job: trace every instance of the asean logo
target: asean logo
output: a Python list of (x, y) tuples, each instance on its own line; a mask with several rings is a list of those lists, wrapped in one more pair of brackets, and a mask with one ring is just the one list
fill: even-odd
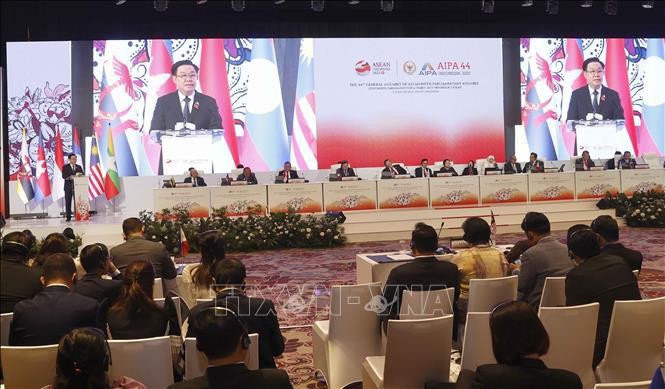
[(370, 73), (371, 69), (371, 68), (370, 64), (366, 61), (364, 60), (360, 60), (356, 62), (355, 66), (355, 70), (358, 75), (364, 76)]
[(408, 74), (410, 75), (414, 73), (416, 69), (416, 63), (410, 60), (403, 64), (403, 71)]

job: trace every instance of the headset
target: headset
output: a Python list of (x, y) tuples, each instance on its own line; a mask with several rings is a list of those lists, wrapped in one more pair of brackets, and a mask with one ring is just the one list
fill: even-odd
[(208, 311), (213, 311), (215, 316), (230, 316), (234, 318), (241, 328), (242, 333), (241, 336), (241, 345), (243, 349), (247, 350), (251, 343), (247, 329), (243, 323), (234, 311), (228, 308), (219, 306), (211, 306), (200, 311), (198, 314)]
[[(103, 362), (105, 367), (106, 372), (112, 364), (112, 360), (110, 347), (108, 341), (106, 334), (100, 329), (96, 327), (83, 327), (79, 329), (86, 331), (90, 334), (93, 334), (100, 338), (104, 340), (105, 345), (106, 349), (106, 354)], [(74, 369), (80, 373), (80, 368), (75, 360), (74, 363)]]

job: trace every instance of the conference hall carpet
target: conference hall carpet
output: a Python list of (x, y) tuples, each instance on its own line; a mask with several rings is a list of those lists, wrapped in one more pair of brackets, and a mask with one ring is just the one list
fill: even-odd
[[(355, 283), (355, 255), (361, 253), (396, 251), (400, 249), (399, 241), (386, 241), (384, 242), (350, 243), (342, 247), (330, 249), (289, 249), (244, 253), (231, 253), (227, 257), (241, 260), (246, 265), (248, 273), (247, 282), (250, 294), (271, 299), (276, 303), (280, 325), (285, 327), (282, 332), (286, 339), (286, 352), (277, 359), (279, 366), (287, 371), (295, 388), (317, 388), (326, 386), (315, 380), (312, 365), (312, 332), (309, 326), (316, 320), (327, 320), (328, 292), (330, 285)], [(642, 271), (638, 278), (643, 295), (650, 297), (665, 296), (665, 229), (636, 228), (624, 227), (620, 231), (621, 240), (625, 245), (642, 252), (644, 256)], [(510, 244), (523, 238), (523, 234), (498, 234), (497, 244)], [(199, 257), (193, 253), (181, 262), (197, 262)], [(563, 241), (565, 240), (565, 231), (553, 233)]]

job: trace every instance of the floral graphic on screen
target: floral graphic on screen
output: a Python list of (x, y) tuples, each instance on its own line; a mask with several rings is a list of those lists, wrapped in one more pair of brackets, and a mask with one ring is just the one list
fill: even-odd
[(537, 192), (531, 196), (531, 201), (563, 200), (570, 200), (574, 199), (574, 195), (572, 190), (563, 185), (552, 185), (545, 188), (544, 190)]
[(629, 196), (635, 193), (642, 192), (654, 191), (663, 192), (663, 186), (655, 182), (651, 181), (643, 181), (639, 183), (630, 187), (624, 192)]
[(451, 206), (460, 205), (477, 204), (478, 200), (477, 195), (467, 190), (454, 190), (449, 192), (435, 198), (432, 198), (432, 207), (441, 206)]
[(492, 203), (515, 202), (522, 202), (527, 200), (526, 194), (516, 188), (511, 188), (501, 188), (488, 195), (483, 198), (483, 203)]

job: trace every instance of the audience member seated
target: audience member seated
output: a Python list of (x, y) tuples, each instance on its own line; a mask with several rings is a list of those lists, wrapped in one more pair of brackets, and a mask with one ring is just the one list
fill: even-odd
[(589, 151), (585, 150), (582, 154), (581, 158), (576, 159), (575, 164), (575, 170), (578, 171), (589, 171), (591, 167), (595, 167), (595, 163), (593, 161), (590, 157), (590, 155)]
[(32, 267), (41, 267), (46, 259), (53, 254), (60, 253), (71, 254), (69, 244), (69, 240), (61, 233), (51, 233), (46, 237), (39, 250), (36, 256), (29, 264)]
[(632, 158), (631, 152), (629, 151), (625, 151), (623, 155), (623, 157), (619, 162), (619, 169), (634, 169), (636, 165), (636, 160)]
[(170, 297), (165, 298), (164, 308), (159, 307), (152, 299), (155, 274), (152, 264), (147, 261), (136, 261), (129, 264), (123, 274), (123, 285), (119, 296), (115, 303), (111, 306), (108, 312), (108, 326), (112, 339), (135, 339), (155, 337), (167, 335), (180, 335), (180, 329), (174, 304)]
[(446, 261), (440, 261), (434, 256), (438, 246), (438, 236), (436, 230), (432, 227), (420, 222), (411, 233), (411, 251), (415, 259), (399, 266), (391, 270), (384, 287), (383, 296), (387, 304), (380, 316), (384, 331), (387, 331), (388, 319), (398, 319), (400, 310), (402, 293), (406, 290), (420, 291), (425, 290), (437, 290), (455, 287), (455, 301), (451, 302), (454, 308), (460, 293), (459, 271), (453, 263)]
[(199, 176), (198, 172), (194, 167), (190, 167), (188, 170), (190, 174), (189, 176), (185, 178), (183, 182), (186, 183), (192, 183), (192, 186), (197, 187), (203, 187), (207, 186), (203, 177)]
[(104, 333), (96, 328), (87, 327), (72, 330), (60, 340), (56, 360), (56, 376), (53, 383), (41, 389), (101, 388), (118, 389), (146, 389), (146, 385), (125, 376), (110, 383), (108, 373), (111, 360), (110, 350)]
[(596, 302), (600, 303), (593, 362), (594, 369), (602, 359), (604, 355), (614, 302), (618, 300), (641, 300), (637, 280), (630, 267), (622, 258), (601, 252), (597, 236), (588, 226), (576, 225), (568, 229), (567, 244), (571, 256), (578, 265), (567, 274), (565, 284), (566, 306), (581, 305)]
[(388, 179), (393, 178), (397, 175), (401, 175), (408, 174), (406, 170), (402, 166), (398, 165), (393, 165), (390, 159), (384, 159), (384, 168), (381, 173), (381, 179)]
[(139, 219), (133, 217), (124, 220), (122, 226), (125, 242), (112, 248), (110, 252), (113, 263), (120, 271), (124, 271), (127, 266), (131, 263), (138, 260), (149, 260), (153, 265), (156, 277), (160, 277), (167, 280), (175, 279), (177, 275), (174, 262), (171, 259), (170, 255), (163, 243), (146, 240), (144, 236), (144, 229), (143, 225)]
[(43, 271), (42, 282), (46, 287), (32, 299), (18, 302), (15, 307), (10, 329), (9, 343), (13, 346), (31, 346), (57, 344), (63, 336), (73, 329), (83, 327), (93, 327), (104, 328), (104, 324), (100, 319), (98, 302), (91, 298), (75, 293), (71, 291), (76, 280), (76, 268), (72, 258), (69, 254), (59, 253), (48, 257), (42, 267)]
[(243, 388), (252, 389), (273, 388), (292, 388), (288, 375), (284, 370), (271, 368), (262, 368), (258, 370), (248, 370), (244, 363), (250, 343), (247, 329), (238, 317), (236, 313), (224, 307), (210, 306), (200, 310), (195, 316), (190, 316), (189, 326), (196, 335), (196, 348), (205, 355), (209, 363), (205, 375), (171, 385), (168, 389)]
[(337, 177), (341, 179), (343, 177), (356, 177), (356, 174), (353, 168), (350, 167), (348, 162), (347, 160), (344, 160), (340, 161), (340, 166), (341, 167), (336, 169), (336, 173)]
[(292, 166), (290, 162), (286, 161), (283, 166), (283, 170), (282, 170), (278, 172), (278, 176), (276, 180), (276, 183), (288, 183), (290, 179), (298, 179), (300, 178), (296, 170), (292, 170)]
[(9, 233), (3, 237), (2, 241), (0, 263), (0, 313), (9, 313), (13, 311), (16, 304), (20, 301), (32, 298), (44, 288), (40, 281), (41, 269), (32, 268), (28, 267), (26, 263), (30, 250), (30, 237), (23, 232), (16, 231)]
[(421, 161), (421, 166), (416, 168), (415, 171), (415, 177), (432, 177), (433, 175), (432, 171), (428, 166), (428, 159), (424, 157)]
[[(109, 307), (114, 303), (120, 292), (122, 285), (122, 274), (114, 265), (109, 256), (109, 252), (107, 247), (99, 242), (91, 245), (85, 246), (81, 252), (80, 261), (82, 266), (86, 273), (83, 277), (79, 279), (74, 288), (74, 292), (96, 299), (102, 306)], [(109, 275), (111, 279), (102, 278)]]
[(254, 173), (252, 172), (250, 167), (244, 167), (243, 169), (243, 173), (241, 174), (237, 177), (237, 181), (246, 181), (248, 185), (254, 185), (258, 184), (257, 178), (256, 177)]
[(540, 173), (544, 172), (544, 165), (543, 161), (536, 159), (538, 158), (538, 154), (534, 152), (530, 153), (529, 161), (525, 164), (524, 168), (523, 173)]
[(621, 158), (622, 160), (622, 154), (620, 151), (616, 151), (613, 158), (608, 160), (606, 163), (606, 169), (611, 170), (619, 169)]
[(212, 288), (215, 282), (213, 275), (214, 268), (217, 263), (225, 258), (225, 242), (220, 231), (216, 230), (210, 230), (199, 235), (199, 244), (201, 255), (200, 264), (187, 264), (183, 270), (181, 279), (188, 301), (188, 306), (194, 306), (196, 303), (196, 299), (201, 299), (214, 298), (215, 292)]
[(516, 155), (513, 155), (508, 162), (505, 163), (503, 169), (504, 170), (504, 174), (514, 174), (521, 173), (522, 171), (520, 163), (517, 162), (517, 158)]
[(62, 234), (68, 239), (69, 246), (70, 248), (70, 252), (73, 258), (75, 258), (79, 256), (78, 246), (75, 243), (76, 239), (76, 235), (71, 227), (68, 227), (63, 230)]
[(475, 377), (472, 388), (511, 389), (582, 389), (581, 379), (574, 373), (566, 370), (548, 368), (540, 358), (548, 352), (549, 346), (549, 336), (534, 310), (527, 303), (520, 301), (512, 301), (498, 305), (490, 314), (490, 328), (493, 354), (498, 363), (478, 366), (475, 373)]
[(491, 168), (489, 169), (495, 168), (493, 169), (498, 169), (498, 165), (494, 156), (493, 155), (489, 155), (486, 159), (485, 163), (484, 164), (484, 168), (486, 169)]
[[(284, 350), (284, 340), (282, 336), (273, 302), (269, 300), (255, 297), (250, 297), (245, 294), (245, 284), (246, 270), (244, 265), (239, 261), (231, 259), (216, 262), (214, 270), (214, 278), (219, 289), (214, 301), (198, 304), (190, 312), (188, 321), (192, 321), (198, 313), (210, 307), (219, 306), (225, 307), (239, 313), (239, 317), (249, 332), (259, 334), (259, 368), (275, 368), (274, 357), (282, 354)], [(198, 337), (195, 327), (189, 326), (186, 337)]]
[(474, 160), (470, 160), (465, 168), (463, 169), (462, 176), (474, 175), (478, 175), (478, 172), (476, 166), (475, 168), (475, 164), (476, 164)]
[(521, 264), (518, 279), (518, 299), (528, 302), (536, 311), (539, 306), (546, 277), (557, 277), (564, 276), (574, 267), (574, 263), (569, 258), (567, 246), (558, 241), (556, 237), (550, 235), (550, 223), (546, 215), (538, 212), (527, 212), (521, 226), (527, 237), (534, 245), (522, 254), (520, 260)]
[(597, 234), (601, 248), (601, 253), (613, 255), (623, 258), (632, 270), (636, 270), (640, 271), (642, 266), (643, 256), (639, 251), (629, 249), (619, 242), (619, 228), (615, 219), (608, 215), (601, 215), (594, 220), (591, 224), (591, 230)]
[(477, 217), (472, 217), (467, 219), (463, 222), (462, 227), (464, 233), (463, 238), (471, 247), (454, 256), (453, 261), (457, 266), (460, 272), (460, 297), (458, 303), (460, 318), (463, 322), (465, 319), (469, 295), (469, 283), (471, 279), (497, 278), (506, 276), (508, 273), (508, 264), (504, 255), (500, 250), (490, 245), (490, 240), (491, 230), (489, 225), (484, 219)]
[(452, 165), (452, 162), (448, 159), (444, 159), (442, 168), (438, 171), (441, 173), (452, 173), (453, 176), (458, 176), (458, 173), (457, 173)]
[(516, 242), (508, 251), (504, 253), (508, 262), (512, 264), (519, 260), (521, 256), (524, 252), (535, 244), (535, 243), (527, 239), (523, 239)]

